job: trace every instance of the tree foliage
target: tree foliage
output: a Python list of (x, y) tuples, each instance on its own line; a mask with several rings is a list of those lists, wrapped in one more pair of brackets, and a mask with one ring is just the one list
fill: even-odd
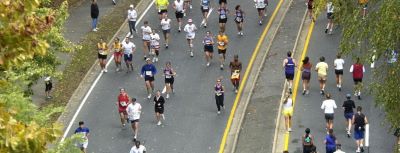
[[(400, 51), (400, 0), (369, 0), (368, 5), (368, 10), (365, 19), (362, 18), (362, 10), (358, 0), (331, 0), (335, 7), (335, 22), (340, 25), (342, 32), (342, 37), (340, 45), (340, 52), (355, 57), (361, 57), (366, 65), (370, 63), (373, 55), (378, 62), (374, 70), (373, 81), (371, 88), (371, 90), (375, 97), (376, 104), (384, 110), (386, 114), (386, 120), (395, 128), (400, 126), (400, 109), (397, 108), (400, 106), (400, 71), (399, 62), (393, 63), (386, 62), (388, 58), (391, 58), (391, 52), (394, 50)], [(325, 11), (326, 4), (328, 0), (315, 0), (316, 7), (315, 12), (317, 15)]]

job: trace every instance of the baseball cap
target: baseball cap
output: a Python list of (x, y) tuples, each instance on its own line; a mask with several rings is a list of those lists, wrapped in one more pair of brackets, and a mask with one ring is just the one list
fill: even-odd
[(188, 19), (188, 22), (192, 22), (192, 19)]
[(133, 8), (135, 6), (132, 4), (128, 7)]
[(350, 98), (351, 96), (351, 94), (346, 94), (346, 98)]
[(146, 58), (146, 61), (150, 61), (150, 58)]

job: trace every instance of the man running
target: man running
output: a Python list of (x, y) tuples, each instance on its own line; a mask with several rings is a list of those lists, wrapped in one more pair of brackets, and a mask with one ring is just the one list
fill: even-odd
[(166, 94), (167, 92), (166, 97), (166, 99), (169, 99), (169, 94), (174, 92), (174, 86), (173, 88), (174, 81), (174, 77), (176, 74), (176, 73), (172, 67), (172, 66), (171, 62), (167, 62), (166, 65), (166, 67), (164, 69), (165, 82)]
[(159, 51), (160, 49), (160, 41), (159, 43), (160, 38), (159, 36), (156, 32), (156, 30), (152, 30), (154, 31), (150, 34), (150, 37), (151, 41), (150, 39), (151, 50), (150, 55), (153, 55), (153, 63), (156, 62), (158, 62)]
[(225, 32), (225, 26), (227, 21), (228, 13), (229, 15), (229, 10), (227, 8), (225, 3), (222, 3), (219, 8), (218, 10), (219, 18), (219, 25), (220, 31)]
[(156, 68), (152, 63), (150, 59), (151, 58), (147, 58), (146, 60), (146, 64), (142, 67), (141, 72), (141, 77), (145, 79), (145, 83), (148, 95), (148, 97), (146, 98), (150, 99), (152, 94), (154, 90), (154, 77), (157, 72)]
[(224, 66), (225, 59), (226, 55), (227, 47), (229, 40), (228, 42), (228, 38), (223, 31), (219, 31), (219, 34), (217, 36), (217, 41), (218, 45), (217, 47), (218, 49), (218, 53), (220, 57), (219, 56), (220, 64), (220, 69), (223, 70)]
[(327, 17), (328, 21), (325, 31), (325, 33), (328, 33), (328, 28), (329, 30), (329, 34), (332, 34), (333, 28), (333, 22), (334, 14), (333, 16), (334, 11), (334, 7), (332, 2), (328, 2), (326, 6), (327, 12)]
[(361, 62), (360, 63), (360, 58), (357, 58), (355, 63), (350, 67), (350, 73), (354, 74), (353, 75), (353, 80), (355, 85), (354, 86), (354, 95), (358, 97), (359, 100), (361, 100), (361, 90), (363, 85), (362, 84), (363, 75), (365, 72), (365, 68)]
[(337, 56), (335, 60), (334, 61), (335, 72), (336, 78), (336, 84), (339, 91), (341, 91), (342, 81), (343, 73), (343, 69), (345, 61), (342, 59), (340, 54), (337, 54)]
[(193, 51), (193, 41), (195, 37), (195, 32), (197, 31), (197, 27), (191, 22), (193, 22), (192, 19), (188, 19), (188, 24), (185, 25), (184, 30), (186, 33), (186, 37), (189, 48), (190, 56), (192, 57), (194, 56)]
[(184, 16), (186, 16), (186, 12), (188, 9), (189, 6), (189, 9), (192, 9), (192, 0), (184, 0)]
[(101, 73), (102, 72), (106, 73), (107, 72), (106, 65), (107, 61), (108, 47), (106, 42), (101, 38), (99, 43), (97, 44), (98, 54), (98, 58), (101, 69)]
[(121, 64), (122, 52), (122, 45), (118, 37), (116, 37), (112, 46), (114, 53), (114, 59), (116, 66), (116, 70), (117, 72), (121, 70), (119, 69), (122, 69)]
[(216, 85), (214, 87), (215, 96), (217, 108), (217, 114), (220, 114), (221, 106), (224, 110), (225, 109), (224, 102), (224, 86), (222, 84), (220, 79), (218, 79)]
[(126, 37), (125, 40), (126, 41), (122, 43), (122, 49), (124, 53), (124, 60), (126, 64), (127, 70), (127, 74), (130, 70), (133, 71), (133, 67), (132, 63), (133, 53), (135, 52), (136, 48), (135, 44), (132, 41), (131, 43), (128, 37)]
[(310, 61), (308, 56), (306, 56), (302, 61), (303, 65), (302, 63), (301, 69), (302, 73), (301, 75), (303, 84), (303, 90), (302, 95), (309, 94), (310, 85), (309, 84), (311, 78), (311, 74), (312, 64)]
[(205, 29), (207, 26), (207, 17), (211, 8), (211, 4), (210, 0), (201, 0), (201, 9), (203, 17), (202, 23)]
[(267, 4), (268, 6), (268, 1), (266, 0), (254, 0), (255, 4), (256, 9), (257, 7), (259, 21), (259, 25), (262, 25), (263, 21), (263, 17), (265, 16), (265, 11)]
[(292, 94), (292, 87), (293, 83), (294, 75), (296, 64), (296, 62), (294, 58), (292, 58), (292, 53), (293, 52), (289, 51), (287, 53), (287, 58), (283, 60), (283, 65), (285, 72), (285, 76), (288, 83), (289, 93)]
[(352, 120), (354, 114), (353, 111), (354, 107), (355, 109), (355, 104), (353, 100), (351, 100), (351, 94), (347, 94), (346, 97), (347, 100), (345, 101), (344, 102), (342, 106), (344, 110), (344, 116), (346, 120), (347, 125), (346, 129), (347, 135), (350, 139)]
[(322, 108), (324, 111), (326, 123), (326, 130), (333, 129), (334, 110), (335, 108), (336, 110), (337, 106), (335, 102), (335, 100), (331, 99), (331, 94), (327, 93), (326, 96), (326, 100), (324, 100), (321, 106), (321, 110)]
[(125, 122), (127, 119), (127, 114), (126, 110), (129, 103), (130, 99), (124, 88), (121, 88), (120, 91), (119, 96), (118, 94), (116, 105), (118, 106), (118, 110), (120, 115), (120, 119), (121, 121), (122, 127), (125, 127)]
[(314, 19), (313, 12), (314, 5), (313, 1), (315, 0), (307, 0), (306, 6), (307, 4), (307, 11), (308, 9), (307, 13), (310, 19), (314, 22), (315, 22), (315, 17)]
[(161, 92), (159, 91), (157, 91), (155, 96), (154, 98), (155, 112), (157, 123), (157, 125), (161, 125), (162, 124), (161, 119), (162, 117), (163, 121), (165, 119), (164, 114), (164, 106), (165, 100), (163, 96), (161, 96)]
[(137, 32), (135, 27), (137, 19), (137, 12), (134, 8), (134, 5), (130, 5), (130, 9), (128, 11), (128, 21), (130, 33), (130, 38), (133, 38), (133, 34)]
[(365, 19), (366, 14), (367, 14), (368, 0), (359, 0), (359, 6), (360, 4), (362, 11), (361, 9), (362, 15), (362, 19)]
[(163, 19), (161, 21), (161, 25), (164, 38), (165, 42), (164, 43), (165, 48), (168, 48), (169, 40), (170, 31), (171, 27), (171, 18), (170, 20), (166, 14)]
[(129, 103), (126, 109), (126, 111), (128, 115), (129, 122), (131, 123), (131, 127), (134, 134), (134, 141), (136, 141), (138, 135), (139, 127), (139, 122), (142, 108), (140, 104), (136, 102), (136, 98), (132, 98), (131, 101), (131, 103)]
[(155, 3), (156, 8), (157, 6), (159, 16), (159, 20), (163, 19), (165, 15), (166, 15), (168, 11), (167, 8), (168, 10), (169, 1), (167, 0), (156, 0)]
[(211, 31), (208, 31), (207, 30), (206, 35), (203, 40), (205, 56), (206, 62), (206, 63), (207, 68), (210, 64), (210, 61), (213, 57), (213, 47), (214, 41), (210, 32)]
[(229, 66), (231, 69), (231, 81), (234, 87), (235, 93), (237, 93), (239, 88), (240, 78), (240, 73), (242, 69), (242, 64), (238, 59), (238, 55), (236, 55), (238, 54), (234, 55), (234, 57), (233, 61), (231, 61)]
[(364, 152), (363, 146), (364, 140), (365, 125), (369, 123), (368, 122), (367, 117), (360, 111), (362, 111), (362, 107), (361, 106), (357, 106), (357, 113), (354, 114), (353, 117), (352, 121), (354, 126), (354, 137), (356, 141), (356, 145), (357, 149), (356, 151), (357, 153), (362, 152)]
[(240, 5), (237, 5), (235, 8), (235, 21), (237, 26), (238, 34), (238, 35), (243, 36), (243, 25), (245, 13), (242, 10)]
[(320, 62), (316, 64), (315, 72), (316, 70), (318, 74), (318, 79), (320, 87), (320, 94), (323, 95), (324, 95), (325, 91), (326, 80), (327, 78), (328, 65), (325, 61), (325, 57), (323, 56), (319, 58)]
[(133, 145), (129, 153), (146, 153), (146, 149), (145, 146), (140, 143), (140, 141), (136, 140), (138, 141), (133, 141), (134, 143), (134, 147)]
[(183, 6), (184, 4), (183, 0), (175, 0), (173, 6), (173, 7), (175, 10), (175, 14), (178, 24), (178, 32), (181, 32), (182, 23), (182, 19), (184, 15), (184, 10)]
[(142, 37), (144, 48), (143, 50), (144, 54), (144, 59), (145, 61), (147, 57), (147, 53), (151, 52), (150, 51), (150, 39), (151, 39), (150, 35), (152, 32), (152, 28), (148, 25), (148, 21), (144, 21), (144, 25), (141, 27), (142, 31)]
[(79, 141), (77, 144), (77, 145), (81, 150), (82, 152), (86, 153), (87, 151), (88, 144), (88, 140), (90, 129), (85, 126), (83, 121), (80, 121), (79, 123), (79, 127), (75, 130), (74, 134), (77, 134), (82, 136), (80, 137), (84, 140), (83, 141)]

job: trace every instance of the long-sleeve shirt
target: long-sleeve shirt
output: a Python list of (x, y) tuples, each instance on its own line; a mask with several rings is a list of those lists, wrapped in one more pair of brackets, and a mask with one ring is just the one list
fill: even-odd
[(156, 67), (152, 64), (146, 64), (142, 67), (141, 71), (141, 75), (147, 77), (153, 77), (157, 72)]
[(91, 18), (98, 18), (99, 14), (99, 9), (97, 4), (96, 3), (92, 3), (91, 6)]

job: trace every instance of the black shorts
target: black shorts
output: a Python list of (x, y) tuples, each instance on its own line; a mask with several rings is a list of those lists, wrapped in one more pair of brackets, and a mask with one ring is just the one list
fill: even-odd
[(226, 54), (226, 49), (218, 49), (218, 54)]
[(127, 61), (130, 62), (132, 61), (132, 54), (124, 54), (124, 61), (127, 62)]
[(164, 112), (164, 107), (155, 107), (155, 112), (161, 114), (165, 113)]
[(134, 120), (129, 120), (130, 123), (133, 124), (140, 121), (138, 120), (140, 119), (136, 119)]
[(170, 33), (170, 29), (166, 29), (168, 30), (162, 30), (164, 35), (168, 33)]
[(211, 45), (204, 45), (204, 51), (207, 52), (211, 52), (212, 54), (213, 50), (213, 46)]
[(185, 13), (181, 12), (176, 11), (175, 14), (176, 18), (183, 18), (184, 14)]
[(151, 77), (145, 76), (145, 81), (150, 81), (151, 82), (155, 80), (154, 77)]
[(257, 8), (258, 12), (259, 11), (265, 10), (265, 6), (264, 8)]
[(98, 59), (107, 59), (107, 55), (103, 55), (99, 53), (98, 54)]
[(52, 87), (52, 83), (51, 82), (49, 83), (45, 83), (45, 91), (48, 92), (46, 91), (51, 91)]
[(333, 19), (334, 18), (333, 13), (327, 13), (327, 18), (329, 19)]
[(234, 21), (237, 23), (243, 23), (243, 18), (239, 17), (235, 17)]
[(219, 19), (219, 23), (226, 23), (227, 22), (227, 18), (221, 19), (220, 17)]
[(159, 14), (161, 14), (159, 15), (169, 12), (167, 10), (161, 10), (157, 13)]
[(343, 69), (339, 70), (336, 70), (335, 68), (335, 74), (338, 75), (343, 75)]
[(209, 7), (208, 9), (204, 9), (202, 5), (201, 7), (201, 10), (203, 13), (206, 12), (208, 13), (209, 11)]
[(331, 120), (335, 119), (334, 118), (334, 114), (332, 113), (333, 114), (327, 113), (325, 113), (325, 117), (326, 121)]
[(362, 78), (353, 78), (354, 83), (357, 85), (358, 83), (362, 83)]
[(174, 77), (170, 77), (172, 78), (165, 78), (165, 84), (167, 84), (167, 83), (172, 85), (174, 82)]
[(286, 74), (285, 72), (285, 76), (287, 80), (293, 80), (294, 78), (294, 74)]
[(223, 3), (227, 4), (227, 0), (219, 0), (219, 4), (221, 5)]

